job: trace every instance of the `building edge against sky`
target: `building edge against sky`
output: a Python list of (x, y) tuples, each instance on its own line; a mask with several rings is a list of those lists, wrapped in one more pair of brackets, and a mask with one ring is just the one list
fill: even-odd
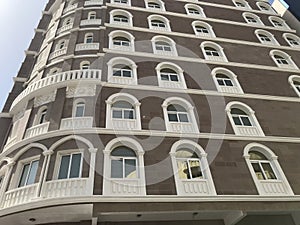
[(50, 0), (45, 9), (9, 97), (0, 116), (0, 200), (0, 224), (92, 225), (129, 224), (157, 224), (250, 225), (273, 224), (296, 225), (300, 223), (300, 166), (298, 162), (300, 155), (300, 119), (298, 115), (300, 108), (300, 40), (296, 33), (297, 25), (287, 17), (278, 15), (266, 1), (244, 0), (213, 0), (209, 1), (159, 0), (81, 0), (59, 1)]

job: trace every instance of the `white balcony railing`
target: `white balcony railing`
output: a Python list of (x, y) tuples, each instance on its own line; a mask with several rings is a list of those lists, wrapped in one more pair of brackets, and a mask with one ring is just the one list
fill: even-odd
[(168, 27), (163, 27), (151, 26), (152, 31), (153, 30), (162, 31), (170, 31)]
[(175, 52), (172, 50), (173, 51), (169, 51), (159, 50), (155, 49), (155, 54), (169, 56), (176, 56)]
[(132, 53), (133, 49), (132, 46), (124, 46), (116, 45), (112, 45), (112, 49), (122, 51), (131, 51)]
[(216, 61), (218, 61), (225, 62), (225, 61), (224, 57), (220, 56), (207, 56), (207, 60)]
[(74, 117), (70, 118), (66, 118), (61, 120), (60, 130), (78, 129), (91, 128), (93, 124), (93, 117)]
[(62, 83), (66, 81), (81, 80), (79, 81), (88, 80), (97, 80), (101, 81), (101, 70), (73, 70), (65, 72), (64, 72), (49, 76), (40, 80), (38, 80), (32, 83), (23, 91), (18, 96), (13, 102), (11, 108), (11, 109), (15, 107), (16, 103), (17, 104), (24, 98), (33, 92), (48, 86), (57, 84), (59, 86), (64, 86), (66, 85)]
[(67, 25), (65, 25), (61, 27), (57, 30), (57, 34), (60, 34), (68, 31), (72, 29), (73, 25), (73, 23)]
[(43, 134), (48, 132), (50, 122), (45, 122), (47, 123), (43, 123), (32, 127), (27, 129), (25, 135), (25, 139), (28, 138), (29, 138), (39, 135)]
[(182, 89), (184, 88), (184, 84), (183, 86), (182, 82), (166, 81), (160, 81), (160, 86), (162, 87), (176, 89)]
[(137, 130), (138, 126), (137, 125), (137, 120), (135, 119), (112, 119), (112, 123), (113, 129), (122, 130)]
[(132, 85), (136, 84), (136, 81), (132, 78), (122, 77), (112, 76), (109, 80), (109, 82), (113, 83), (122, 84), (128, 85)]
[(75, 10), (77, 8), (78, 4), (77, 3), (66, 7), (63, 12), (64, 14), (71, 11)]
[(98, 50), (99, 48), (99, 43), (80, 43), (82, 44), (77, 44), (75, 50), (76, 51), (91, 50)]
[(179, 133), (194, 133), (198, 132), (194, 129), (194, 127), (192, 123), (187, 123), (173, 122), (169, 122), (169, 126), (170, 130), (168, 131)]
[(66, 54), (67, 52), (67, 48), (65, 47), (66, 48), (56, 50), (50, 54), (49, 59), (51, 60), (58, 57)]
[(129, 195), (141, 195), (142, 193), (142, 187), (139, 186), (139, 180), (135, 179), (112, 179), (108, 181), (110, 184), (109, 193), (105, 193), (108, 195), (131, 196)]
[(102, 23), (101, 19), (88, 19), (86, 20), (82, 20), (80, 24), (80, 26), (93, 25), (101, 25), (101, 21)]
[(238, 87), (234, 86), (219, 86), (219, 87), (221, 91), (221, 92), (228, 93), (241, 93), (240, 89)]
[(236, 126), (238, 134), (240, 135), (249, 136), (262, 136), (262, 134), (258, 128), (254, 126), (255, 127), (251, 126)]
[(283, 181), (279, 180), (262, 180), (258, 182), (261, 187), (259, 189), (262, 193), (260, 194), (265, 195), (289, 195), (288, 191), (287, 190)]
[(42, 196), (45, 198), (57, 198), (61, 197), (80, 196), (84, 196), (88, 195), (88, 190), (87, 186), (88, 182), (88, 178), (73, 178), (71, 179), (55, 180), (51, 181), (47, 181), (43, 186), (42, 192)]
[(36, 195), (37, 193), (37, 184), (32, 184), (34, 185), (30, 185), (15, 189), (7, 191), (4, 195), (4, 198), (1, 206), (4, 208), (25, 203), (26, 203), (37, 197)]
[(95, 5), (103, 5), (103, 0), (87, 0), (89, 1), (85, 1), (84, 5), (86, 6)]
[(180, 180), (180, 188), (178, 188), (178, 194), (183, 195), (209, 195), (210, 193), (208, 183), (206, 179), (195, 179), (191, 180)]

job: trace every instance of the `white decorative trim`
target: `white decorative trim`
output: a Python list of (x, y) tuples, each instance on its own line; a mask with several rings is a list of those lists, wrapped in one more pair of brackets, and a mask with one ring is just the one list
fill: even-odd
[(95, 96), (96, 92), (96, 84), (92, 85), (86, 85), (80, 84), (77, 86), (68, 86), (67, 89), (66, 94), (66, 98), (82, 97), (91, 96)]
[[(205, 18), (206, 16), (204, 12), (203, 8), (198, 5), (194, 4), (185, 4), (184, 9), (185, 7), (186, 13), (187, 15), (191, 15), (197, 17)], [(193, 14), (189, 12), (189, 9), (194, 9), (198, 11), (200, 13), (198, 14)]]
[[(200, 47), (204, 56), (206, 60), (213, 61), (219, 61), (228, 62), (228, 60), (224, 52), (222, 47), (218, 44), (210, 41), (205, 41), (201, 43)], [(218, 52), (219, 56), (211, 56), (207, 55), (205, 49), (207, 47), (209, 47), (214, 49)]]
[(55, 91), (54, 91), (49, 94), (39, 96), (34, 98), (34, 107), (38, 107), (51, 102), (54, 102), (56, 97), (57, 91), (56, 89)]
[[(155, 36), (151, 39), (153, 52), (156, 55), (162, 55), (170, 57), (171, 56), (178, 56), (176, 45), (176, 43), (171, 38), (164, 36)], [(163, 42), (168, 43), (171, 49), (171, 51), (161, 51), (156, 49), (156, 42), (161, 42), (159, 41)]]
[[(127, 11), (120, 9), (115, 9), (111, 11), (110, 12), (110, 24), (116, 24), (124, 26), (131, 26), (132, 28), (133, 24), (133, 18), (132, 14)], [(128, 18), (128, 23), (122, 22), (118, 22), (114, 21), (114, 16), (117, 16), (115, 15), (120, 15), (124, 16)]]
[[(134, 42), (135, 38), (132, 34), (126, 31), (119, 30), (115, 30), (111, 32), (110, 32), (108, 36), (109, 36), (109, 47), (110, 49), (114, 49), (122, 51), (130, 51), (134, 52), (135, 50), (135, 46)], [(113, 39), (117, 37), (122, 37), (128, 39), (129, 43), (130, 46), (115, 46), (113, 43)]]
[[(264, 26), (263, 22), (261, 21), (260, 17), (252, 13), (246, 12), (245, 11), (242, 15), (245, 21), (249, 24), (261, 26)], [(249, 20), (245, 17), (250, 17), (257, 21), (256, 23), (248, 21)]]
[[(268, 17), (269, 21), (273, 24), (273, 26), (278, 28), (282, 30), (283, 29), (287, 29), (287, 30), (291, 29), (284, 20), (278, 17), (274, 16), (270, 16)], [(275, 21), (283, 25), (282, 26), (282, 27), (277, 26), (276, 23), (273, 22)]]
[(300, 90), (298, 90), (294, 83), (296, 81), (298, 81), (300, 84), (300, 76), (298, 75), (291, 75), (288, 79), (288, 81), (293, 89), (294, 89), (295, 93), (300, 97)]
[[(147, 17), (149, 29), (152, 30), (166, 31), (171, 32), (170, 22), (166, 17), (159, 15), (151, 15)], [(152, 20), (155, 20), (163, 22), (163, 24), (166, 26), (164, 27), (157, 27), (152, 25)]]
[[(284, 33), (282, 36), (286, 41), (292, 48), (300, 48), (300, 39), (297, 35), (288, 33)], [(297, 45), (290, 43), (291, 42), (287, 39), (289, 38), (293, 39), (299, 43), (299, 45)]]
[[(199, 36), (200, 37), (210, 37), (215, 38), (216, 36), (213, 30), (211, 25), (205, 22), (201, 21), (193, 21), (191, 25), (192, 25), (195, 35)], [(209, 33), (207, 34), (203, 33), (199, 33), (196, 28), (196, 26), (201, 26), (205, 27), (208, 31)]]
[[(145, 7), (150, 10), (157, 11), (166, 11), (165, 7), (165, 3), (161, 0), (144, 0), (145, 2)], [(159, 9), (157, 8), (153, 8), (148, 6), (149, 1), (150, 2), (152, 3), (153, 2), (159, 4), (160, 8)]]
[[(290, 55), (287, 54), (287, 53), (280, 50), (273, 50), (275, 49), (271, 50), (269, 54), (270, 56), (278, 67), (283, 68), (289, 68), (287, 69), (292, 68), (297, 70), (299, 69), (297, 65), (295, 64)], [(287, 65), (278, 63), (275, 57), (275, 55), (277, 55), (284, 58), (288, 63)]]

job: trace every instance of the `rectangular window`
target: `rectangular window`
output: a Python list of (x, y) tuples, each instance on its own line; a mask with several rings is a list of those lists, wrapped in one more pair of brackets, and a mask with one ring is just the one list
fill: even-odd
[(123, 157), (125, 158), (113, 158), (111, 161), (111, 178), (133, 178), (137, 178), (137, 162), (136, 158), (129, 158)]
[(203, 178), (203, 177), (200, 164), (200, 160), (198, 159), (177, 159), (178, 173), (180, 179), (196, 179)]
[(81, 176), (82, 155), (81, 153), (80, 153), (72, 153), (74, 154), (64, 155), (62, 156), (59, 170), (58, 179), (78, 178)]
[(22, 187), (27, 185), (34, 184), (38, 168), (39, 160), (36, 160), (29, 163), (23, 165), (23, 167), (19, 183), (18, 187)]

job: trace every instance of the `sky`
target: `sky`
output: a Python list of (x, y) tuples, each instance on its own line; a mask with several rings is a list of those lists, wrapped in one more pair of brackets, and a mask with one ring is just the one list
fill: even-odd
[(37, 26), (43, 10), (48, 0), (26, 0), (25, 2), (20, 0), (1, 0), (0, 11), (1, 18), (0, 23), (0, 28), (1, 32), (0, 39), (0, 65), (0, 112), (1, 112), (5, 101), (13, 85), (13, 81), (12, 78), (16, 76), (21, 64), (25, 58), (25, 54), (24, 52), (29, 46), (30, 42), (34, 35), (34, 30)]

